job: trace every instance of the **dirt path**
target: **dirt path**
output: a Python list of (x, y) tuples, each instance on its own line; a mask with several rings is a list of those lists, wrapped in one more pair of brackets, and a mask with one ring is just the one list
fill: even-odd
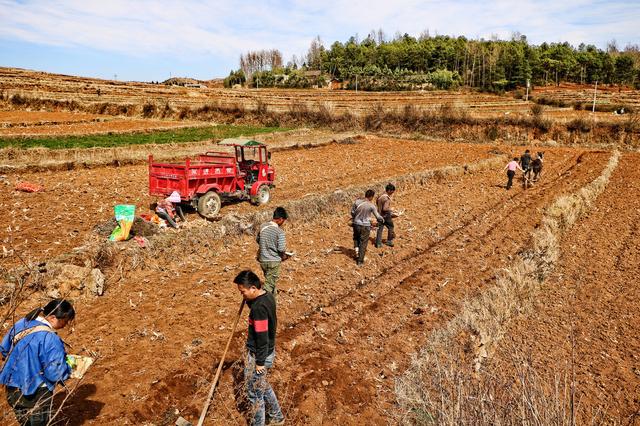
[[(292, 424), (306, 424), (314, 421), (328, 424), (385, 423), (386, 410), (393, 405), (393, 377), (402, 371), (409, 357), (432, 329), (456, 312), (462, 299), (478, 291), (491, 280), (495, 269), (508, 262), (508, 256), (525, 243), (513, 235), (530, 233), (540, 216), (538, 209), (560, 194), (576, 189), (599, 174), (608, 155), (561, 150), (549, 154), (549, 168), (543, 182), (527, 192), (515, 187), (510, 193), (495, 184), (503, 182), (502, 174), (491, 171), (431, 183), (415, 191), (398, 194), (398, 207), (408, 211), (402, 221), (398, 221), (398, 247), (381, 251), (370, 248), (367, 267), (357, 270), (350, 257), (351, 235), (341, 216), (312, 224), (291, 224), (288, 230), (290, 245), (300, 253), (299, 260), (287, 263), (279, 284), (280, 336), (278, 346), (278, 362), (272, 378)], [(257, 266), (251, 260), (256, 248), (249, 236), (232, 242), (211, 242), (203, 259), (189, 255), (169, 263), (158, 261), (111, 284), (105, 297), (78, 305), (79, 320), (68, 339), (77, 348), (94, 350), (102, 357), (66, 412), (75, 422), (137, 424), (145, 423), (169, 424), (176, 411), (195, 419), (211, 376), (211, 366), (219, 355), (239, 300), (235, 288), (229, 284), (239, 269)], [(231, 368), (226, 370), (210, 418), (214, 424), (242, 423), (234, 395), (238, 383)], [(238, 330), (228, 366), (239, 360), (246, 321)]]
[[(507, 332), (516, 348), (524, 352), (542, 378), (552, 383), (555, 376), (571, 375), (571, 368), (575, 369), (576, 396), (580, 423), (591, 423), (592, 418), (602, 421), (596, 410), (604, 410), (610, 418), (622, 424), (640, 424), (640, 363), (638, 356), (640, 349), (640, 315), (637, 308), (640, 290), (637, 284), (638, 266), (640, 262), (640, 244), (638, 226), (640, 219), (640, 154), (624, 154), (607, 187), (590, 214), (576, 224), (571, 232), (562, 240), (560, 265), (541, 290), (534, 314), (520, 319)], [(503, 350), (495, 361), (499, 370), (511, 372), (510, 355)]]

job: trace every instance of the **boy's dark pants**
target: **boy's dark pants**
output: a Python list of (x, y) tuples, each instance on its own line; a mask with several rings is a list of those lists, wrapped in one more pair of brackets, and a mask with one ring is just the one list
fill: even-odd
[(510, 189), (512, 186), (513, 177), (515, 176), (515, 171), (509, 170), (507, 171), (508, 181), (506, 188), (506, 189)]

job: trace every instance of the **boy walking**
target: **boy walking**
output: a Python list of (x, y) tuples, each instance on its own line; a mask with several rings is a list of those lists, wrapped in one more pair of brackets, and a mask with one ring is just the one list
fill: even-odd
[(516, 170), (518, 170), (523, 171), (518, 162), (518, 158), (514, 156), (513, 160), (508, 163), (503, 170), (507, 170), (508, 183), (507, 181), (506, 189), (508, 190), (512, 187), (513, 177), (515, 176)]
[(273, 425), (284, 425), (284, 417), (276, 395), (267, 379), (268, 370), (272, 368), (275, 357), (275, 344), (277, 321), (275, 300), (272, 294), (264, 290), (257, 275), (249, 270), (244, 270), (237, 275), (234, 281), (250, 310), (248, 334), (246, 343), (247, 353), (245, 363), (244, 374), (248, 399), (252, 407), (250, 425), (254, 426)]

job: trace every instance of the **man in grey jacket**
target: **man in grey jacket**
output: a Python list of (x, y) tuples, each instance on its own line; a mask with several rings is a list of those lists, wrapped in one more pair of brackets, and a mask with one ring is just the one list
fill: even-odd
[(357, 199), (354, 203), (351, 210), (351, 214), (353, 229), (353, 234), (355, 249), (357, 256), (357, 265), (363, 265), (370, 234), (371, 228), (371, 215), (375, 216), (379, 225), (384, 224), (384, 219), (378, 212), (376, 207), (372, 202), (375, 194), (374, 190), (370, 189), (365, 192), (365, 197), (361, 199)]
[(289, 216), (283, 207), (277, 207), (274, 212), (272, 221), (262, 224), (256, 237), (256, 241), (259, 246), (259, 253), (258, 258), (265, 277), (263, 289), (273, 294), (275, 299), (277, 292), (276, 284), (280, 274), (280, 269), (281, 261), (285, 260), (289, 257), (286, 253), (286, 239), (282, 226)]

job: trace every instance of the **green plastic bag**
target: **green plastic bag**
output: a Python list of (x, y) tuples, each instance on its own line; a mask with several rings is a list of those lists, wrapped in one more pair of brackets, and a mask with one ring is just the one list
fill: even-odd
[(135, 205), (116, 205), (114, 208), (116, 220), (118, 222), (118, 226), (114, 229), (109, 238), (109, 240), (114, 241), (124, 241), (129, 239), (129, 233), (134, 221), (135, 215)]

